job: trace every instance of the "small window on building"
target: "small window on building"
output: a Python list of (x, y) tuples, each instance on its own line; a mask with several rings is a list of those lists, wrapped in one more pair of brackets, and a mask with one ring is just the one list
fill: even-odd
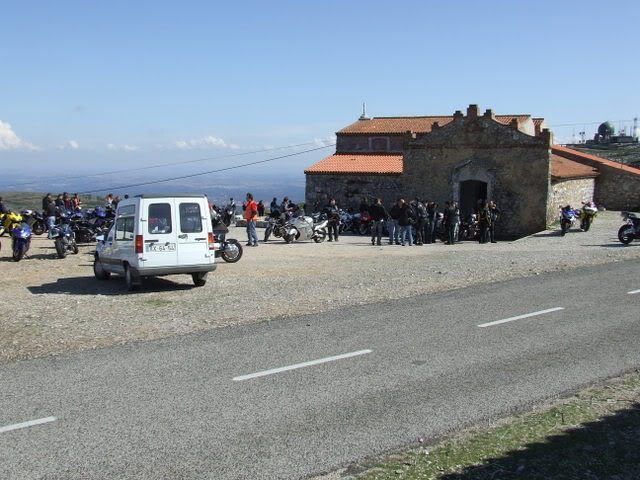
[(124, 217), (118, 218), (116, 222), (115, 235), (115, 241), (132, 241), (134, 238), (134, 216)]
[(389, 139), (386, 137), (375, 137), (370, 139), (371, 150), (377, 152), (385, 152), (389, 150)]
[(156, 204), (150, 204), (148, 211), (148, 232), (151, 234), (167, 234), (172, 232), (171, 205), (167, 203), (158, 203)]
[(181, 203), (179, 207), (180, 219), (180, 229), (182, 233), (197, 233), (202, 232), (202, 220), (200, 206), (198, 203)]

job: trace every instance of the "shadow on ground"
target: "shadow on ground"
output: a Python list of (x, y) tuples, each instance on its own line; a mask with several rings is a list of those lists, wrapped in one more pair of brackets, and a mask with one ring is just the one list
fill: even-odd
[(26, 288), (33, 294), (39, 295), (46, 294), (96, 295), (118, 295), (191, 290), (195, 286), (184, 284), (179, 284), (167, 279), (155, 277), (151, 277), (145, 280), (141, 289), (130, 293), (126, 288), (123, 277), (113, 276), (109, 281), (100, 281), (91, 276), (62, 278), (50, 283), (46, 283), (39, 286), (31, 286)]
[(491, 479), (512, 480), (584, 480), (592, 479), (625, 480), (640, 479), (640, 403), (633, 403), (630, 407), (619, 411), (598, 421), (588, 423), (568, 430), (562, 434), (547, 437), (544, 442), (528, 444), (523, 450), (510, 452), (499, 458), (486, 459), (483, 465), (465, 468), (461, 473), (442, 475), (438, 480), (487, 480)]

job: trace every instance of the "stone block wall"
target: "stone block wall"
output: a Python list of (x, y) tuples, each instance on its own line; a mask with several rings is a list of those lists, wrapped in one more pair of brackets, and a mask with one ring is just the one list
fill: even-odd
[(357, 209), (364, 196), (369, 202), (374, 198), (382, 198), (384, 205), (389, 207), (403, 191), (403, 187), (400, 175), (360, 175), (356, 174), (350, 175), (340, 174), (306, 174), (306, 185), (305, 200), (307, 213), (311, 212), (316, 202), (321, 209), (327, 204), (331, 198), (335, 198), (339, 207), (344, 209), (351, 208)]
[[(403, 135), (392, 134), (374, 135), (365, 134), (361, 135), (352, 134), (346, 135), (342, 134), (337, 136), (336, 143), (336, 153), (372, 153), (384, 151), (393, 152), (401, 152), (403, 148), (404, 139)], [(380, 145), (385, 143), (388, 147), (388, 150), (375, 149), (376, 145)]]
[(559, 207), (569, 204), (576, 208), (580, 207), (582, 202), (588, 202), (593, 200), (596, 180), (593, 178), (555, 180), (552, 182), (549, 202), (549, 216), (552, 221), (557, 219), (559, 212)]

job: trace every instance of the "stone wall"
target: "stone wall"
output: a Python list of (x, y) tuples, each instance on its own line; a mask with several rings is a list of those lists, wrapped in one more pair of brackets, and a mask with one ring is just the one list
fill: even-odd
[(496, 233), (503, 238), (515, 238), (525, 236), (545, 229), (547, 222), (547, 203), (550, 185), (550, 156), (551, 138), (549, 132), (537, 138), (523, 133), (512, 126), (506, 126), (496, 122), (490, 110), (481, 117), (471, 106), (465, 117), (460, 114), (455, 116), (454, 121), (427, 134), (408, 140), (404, 152), (404, 184), (407, 197), (419, 196), (434, 200), (441, 204), (450, 199), (460, 201), (460, 182), (467, 180), (477, 180), (487, 183), (487, 197), (496, 201), (502, 213), (501, 220), (496, 227)]
[(640, 211), (640, 173), (620, 168), (616, 166), (610, 165), (578, 155), (563, 152), (562, 155), (572, 160), (597, 168), (600, 174), (595, 183), (594, 200), (598, 206), (602, 206), (610, 210), (623, 210)]
[(370, 202), (373, 198), (382, 198), (384, 204), (388, 207), (403, 193), (401, 175), (369, 175), (307, 174), (305, 200), (307, 213), (311, 213), (316, 202), (320, 208), (327, 204), (331, 198), (335, 198), (339, 208), (358, 208), (363, 196)]
[[(336, 153), (370, 153), (387, 151), (390, 152), (401, 152), (404, 144), (404, 135), (360, 135), (338, 134), (336, 142)], [(389, 150), (383, 150), (375, 147), (385, 143)]]
[(588, 202), (593, 200), (596, 180), (593, 178), (554, 180), (551, 185), (551, 189), (549, 201), (549, 209), (550, 215), (555, 221), (559, 214), (559, 207), (564, 206), (568, 204), (576, 208), (580, 207), (582, 202)]

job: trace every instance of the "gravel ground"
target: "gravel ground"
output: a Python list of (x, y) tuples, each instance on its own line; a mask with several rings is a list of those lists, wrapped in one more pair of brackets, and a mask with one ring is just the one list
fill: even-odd
[[(481, 245), (472, 241), (449, 247), (441, 243), (423, 246), (371, 246), (368, 237), (342, 236), (339, 243), (300, 242), (288, 245), (279, 240), (253, 248), (246, 248), (243, 258), (236, 264), (220, 263), (204, 288), (193, 288), (190, 276), (172, 276), (149, 280), (140, 292), (128, 293), (120, 277), (104, 282), (94, 279), (92, 269), (93, 246), (82, 247), (79, 255), (57, 260), (52, 242), (43, 237), (34, 238), (29, 258), (17, 263), (11, 260), (7, 236), (0, 238), (4, 247), (0, 250), (1, 290), (0, 307), (4, 313), (0, 328), (0, 363), (48, 355), (54, 355), (136, 341), (155, 339), (232, 325), (276, 319), (285, 316), (319, 312), (346, 306), (460, 288), (480, 283), (493, 282), (582, 266), (640, 258), (640, 241), (624, 247), (615, 236), (622, 221), (617, 212), (601, 212), (589, 233), (574, 231), (561, 238), (557, 231), (546, 231), (517, 241)], [(236, 228), (228, 236), (246, 240), (244, 229)]]

